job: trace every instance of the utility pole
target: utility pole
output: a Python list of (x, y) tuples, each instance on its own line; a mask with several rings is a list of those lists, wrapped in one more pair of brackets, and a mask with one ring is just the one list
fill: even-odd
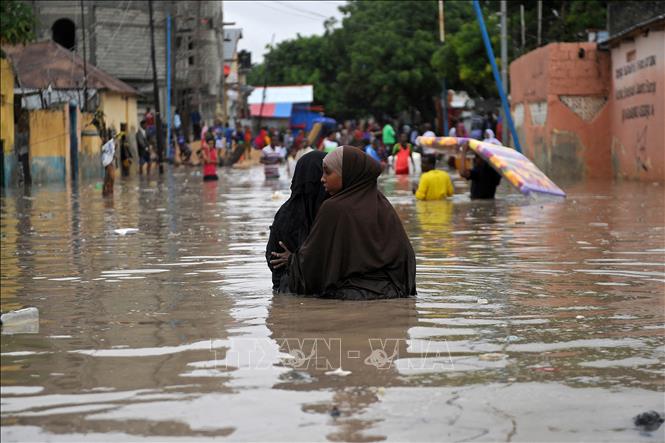
[(195, 28), (194, 33), (195, 37), (194, 42), (194, 58), (194, 68), (197, 74), (196, 75), (197, 81), (195, 86), (196, 94), (196, 104), (197, 112), (202, 116), (201, 91), (201, 86), (203, 83), (202, 64), (201, 49), (200, 51), (201, 43), (201, 36), (200, 32), (201, 22), (201, 12), (202, 2), (198, 1), (197, 4)]
[(217, 31), (216, 33), (218, 49), (218, 54), (221, 65), (220, 72), (219, 85), (217, 89), (216, 106), (216, 113), (221, 115), (222, 124), (226, 127), (226, 121), (227, 117), (226, 112), (226, 101), (225, 78), (224, 68), (225, 66), (224, 41), (224, 30), (223, 1), (220, 0), (219, 5), (219, 12), (218, 17), (215, 18), (217, 26)]
[(521, 31), (521, 42), (522, 52), (524, 52), (525, 48), (525, 26), (524, 9), (524, 5), (520, 3), (520, 11)]
[(163, 166), (163, 157), (164, 151), (162, 125), (160, 107), (159, 91), (157, 77), (157, 73), (155, 52), (154, 31), (153, 6), (153, 0), (148, 0), (149, 14), (149, 21), (151, 45), (151, 57), (152, 67), (153, 87), (153, 91), (155, 110), (155, 114), (157, 137), (157, 147), (158, 155), (159, 173), (163, 174), (164, 171)]
[(83, 102), (81, 108), (84, 113), (87, 109), (87, 58), (86, 35), (85, 18), (84, 11), (84, 7), (83, 0), (80, 0), (81, 18), (81, 25), (83, 48), (83, 68), (84, 72), (83, 87)]
[(443, 0), (439, 0), (438, 4), (439, 6), (439, 30), (440, 42), (443, 43), (445, 42), (445, 32), (444, 11), (444, 5)]
[[(507, 0), (501, 0), (500, 9), (501, 7), (501, 72), (502, 82), (507, 91), (508, 90), (507, 73), (508, 64), (507, 43)], [(505, 111), (502, 110), (503, 117), (502, 118), (502, 142), (504, 145), (508, 145), (508, 133), (507, 116), (505, 115)]]
[(172, 84), (171, 73), (171, 60), (172, 56), (171, 51), (171, 4), (169, 4), (166, 18), (166, 95), (166, 118), (167, 134), (166, 139), (167, 161), (172, 162), (174, 159), (174, 153), (171, 148), (171, 88)]
[(177, 22), (176, 18), (178, 17), (178, 6), (176, 2), (173, 2), (172, 29), (172, 37), (168, 44), (171, 45), (171, 52), (173, 55), (171, 59), (171, 68), (173, 80), (173, 102), (175, 107), (179, 109), (179, 103), (178, 84), (176, 68), (177, 66), (176, 59), (177, 61), (177, 47), (176, 43), (177, 39)]
[[(262, 98), (259, 115), (257, 133), (259, 133), (261, 129), (263, 113), (267, 90), (269, 66), (268, 59), (264, 57), (264, 82), (262, 94)], [(270, 49), (272, 50), (274, 44), (275, 36), (274, 32), (271, 39)]]
[[(445, 76), (442, 80), (441, 106), (442, 120), (442, 124), (443, 136), (447, 136), (449, 132), (448, 123), (448, 94)], [(439, 0), (439, 35), (441, 44), (445, 43), (445, 25), (444, 4), (443, 0)]]
[(542, 0), (538, 0), (537, 5), (537, 46), (539, 47), (541, 46), (542, 26)]

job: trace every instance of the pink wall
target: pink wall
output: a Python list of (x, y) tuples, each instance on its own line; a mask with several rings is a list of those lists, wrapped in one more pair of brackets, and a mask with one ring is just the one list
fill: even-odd
[(596, 43), (555, 43), (537, 49), (515, 60), (510, 66), (512, 112), (525, 153), (546, 173), (552, 177), (589, 178), (606, 178), (617, 177), (653, 181), (665, 181), (665, 31), (654, 31), (618, 42), (608, 51), (598, 51)]
[(609, 124), (610, 113), (607, 101), (609, 93), (609, 53), (597, 51), (595, 43), (555, 43), (535, 50), (515, 60), (510, 66), (512, 110), (525, 152), (543, 171), (555, 178), (590, 178), (611, 176)]
[(612, 106), (611, 125), (612, 130), (611, 149), (613, 168), (618, 177), (651, 181), (665, 181), (665, 30), (652, 30), (646, 34), (642, 33), (617, 43), (611, 50), (612, 58), (612, 68), (611, 72), (612, 88), (611, 102)]

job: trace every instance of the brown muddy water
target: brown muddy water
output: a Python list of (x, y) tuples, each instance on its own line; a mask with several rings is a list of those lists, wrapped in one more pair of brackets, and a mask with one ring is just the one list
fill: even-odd
[[(569, 196), (564, 200), (528, 200), (502, 185), (496, 202), (474, 202), (459, 194), (452, 201), (413, 202), (408, 179), (381, 178), (381, 186), (401, 216), (418, 258), (417, 297), (407, 300), (356, 302), (273, 296), (263, 253), (273, 215), (288, 195), (289, 180), (264, 183), (261, 169), (222, 171), (220, 183), (203, 184), (196, 170), (181, 168), (162, 177), (117, 179), (114, 200), (103, 200), (92, 182), (70, 189), (50, 185), (4, 195), (1, 206), (1, 310), (32, 306), (39, 308), (38, 332), (9, 334), (3, 329), (1, 349), (1, 441), (185, 441), (214, 439), (239, 441), (664, 441), (663, 427), (651, 432), (636, 430), (631, 418), (647, 410), (664, 411), (665, 371), (665, 187), (661, 184), (621, 182), (563, 184)], [(114, 230), (134, 227), (138, 232), (121, 235)]]

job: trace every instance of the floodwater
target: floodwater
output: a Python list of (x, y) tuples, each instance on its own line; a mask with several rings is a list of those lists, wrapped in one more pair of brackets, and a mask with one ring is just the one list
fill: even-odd
[(273, 296), (263, 253), (273, 215), (288, 195), (289, 178), (266, 184), (261, 169), (222, 171), (220, 183), (202, 183), (198, 170), (181, 168), (157, 178), (117, 178), (114, 200), (104, 200), (92, 182), (70, 189), (50, 185), (7, 194), (1, 199), (1, 310), (35, 306), (40, 312), (38, 332), (1, 335), (1, 441), (157, 441), (218, 439), (232, 441), (665, 441), (663, 427), (651, 432), (634, 428), (632, 417), (648, 410), (663, 412), (665, 384), (665, 187), (661, 184), (625, 182), (562, 184), (569, 196), (564, 200), (528, 200), (502, 185), (496, 202), (474, 202), (459, 194), (451, 201), (413, 203), (409, 180), (382, 176), (380, 185), (401, 217), (417, 254), (417, 297), (405, 300), (356, 302)]

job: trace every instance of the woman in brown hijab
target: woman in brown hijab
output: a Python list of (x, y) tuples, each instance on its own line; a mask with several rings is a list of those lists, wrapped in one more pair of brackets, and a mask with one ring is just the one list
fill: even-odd
[(331, 197), (322, 204), (309, 235), (299, 249), (294, 252), (272, 253), (276, 257), (272, 262), (274, 267), (289, 266), (289, 289), (294, 293), (329, 298), (362, 300), (407, 297), (415, 294), (415, 256), (408, 237), (394, 208), (377, 188), (377, 179), (381, 172), (379, 164), (359, 149), (351, 146), (341, 146), (324, 158), (322, 182)]

